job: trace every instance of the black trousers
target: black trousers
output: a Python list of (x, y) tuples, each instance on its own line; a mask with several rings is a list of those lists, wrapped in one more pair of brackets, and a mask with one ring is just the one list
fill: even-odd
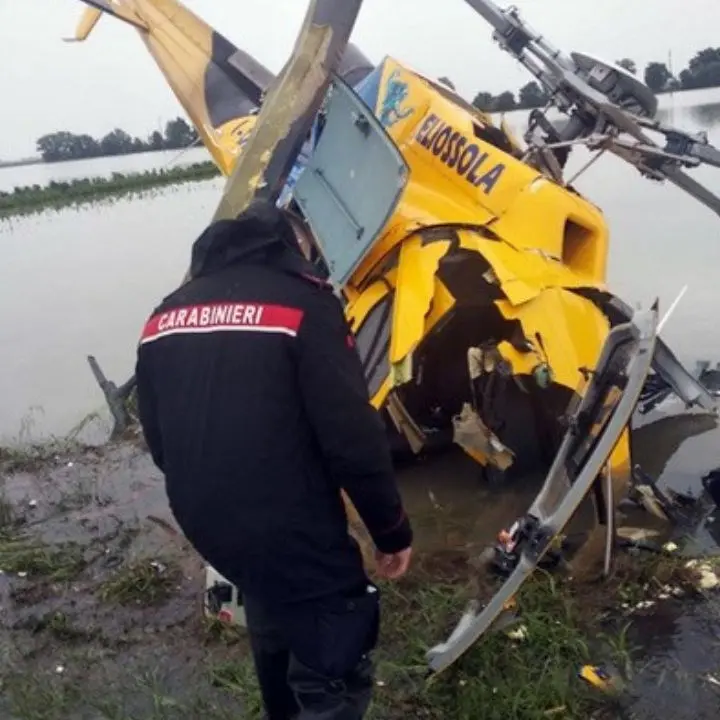
[(369, 584), (352, 592), (278, 609), (259, 598), (244, 596), (244, 603), (253, 656), (267, 720), (361, 720), (369, 707), (374, 683), (370, 654), (377, 642), (379, 627), (379, 593), (375, 585)]

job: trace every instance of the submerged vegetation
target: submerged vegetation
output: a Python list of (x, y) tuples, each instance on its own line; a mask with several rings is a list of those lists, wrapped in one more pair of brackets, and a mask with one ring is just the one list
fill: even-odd
[(0, 219), (15, 216), (27, 215), (47, 209), (58, 209), (70, 206), (77, 206), (108, 197), (116, 197), (139, 194), (153, 188), (214, 178), (220, 174), (214, 162), (208, 161), (169, 169), (156, 169), (138, 173), (113, 173), (109, 178), (88, 178), (59, 182), (55, 181), (46, 186), (37, 185), (17, 187), (11, 192), (0, 192)]

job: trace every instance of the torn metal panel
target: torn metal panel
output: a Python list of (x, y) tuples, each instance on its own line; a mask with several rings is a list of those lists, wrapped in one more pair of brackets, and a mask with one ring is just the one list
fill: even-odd
[(510, 467), (514, 458), (512, 451), (503, 445), (501, 441), (492, 433), (469, 403), (465, 403), (460, 413), (453, 418), (453, 439), (465, 452), (482, 465), (490, 464), (503, 471)]
[(475, 231), (464, 229), (458, 231), (461, 248), (476, 252), (483, 256), (492, 267), (493, 273), (507, 298), (513, 305), (519, 305), (537, 296), (540, 291), (554, 287), (585, 287), (588, 279), (578, 275), (557, 260), (539, 252), (518, 249), (508, 242), (489, 238)]
[(577, 389), (583, 381), (582, 368), (594, 368), (601, 348), (609, 329), (608, 320), (596, 306), (575, 294), (561, 288), (550, 288), (539, 293), (534, 299), (517, 306), (503, 300), (495, 302), (505, 319), (520, 321), (525, 338), (533, 345), (533, 353), (520, 353), (508, 343), (503, 343), (500, 349), (513, 367), (513, 372), (526, 371), (543, 360), (549, 364), (555, 382), (573, 390)]
[(404, 405), (395, 392), (391, 392), (386, 401), (386, 406), (388, 413), (396, 428), (406, 439), (412, 451), (416, 454), (420, 452), (425, 445), (427, 439), (426, 435), (413, 419), (408, 412)]
[(595, 486), (611, 452), (627, 425), (649, 369), (656, 335), (657, 309), (656, 304), (649, 312), (637, 313), (631, 322), (616, 327), (608, 334), (597, 364), (597, 373), (593, 376), (540, 491), (526, 514), (501, 535), (495, 547), (494, 563), (510, 575), (504, 584), (483, 609), (476, 600), (470, 603), (456, 628), (447, 641), (430, 649), (427, 654), (430, 671), (437, 673), (449, 667), (485, 633), (501, 615), (545, 556), (552, 553), (555, 542), (590, 491)]
[(401, 248), (396, 281), (396, 295), (393, 311), (393, 329), (390, 353), (391, 363), (398, 364), (414, 350), (424, 337), (425, 322), (435, 291), (435, 276), (441, 260), (451, 247), (451, 238), (436, 241), (424, 245), (422, 236), (418, 234), (404, 241)]

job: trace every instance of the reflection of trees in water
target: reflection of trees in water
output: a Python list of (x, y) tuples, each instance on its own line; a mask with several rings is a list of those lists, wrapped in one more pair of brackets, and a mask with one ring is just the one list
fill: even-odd
[(694, 106), (690, 108), (690, 114), (692, 118), (705, 127), (711, 128), (717, 125), (720, 125), (720, 102)]
[[(638, 463), (649, 476), (657, 480), (661, 477), (671, 459), (675, 456), (686, 441), (717, 428), (719, 422), (715, 416), (705, 413), (684, 413), (682, 414), (663, 416), (633, 431), (633, 461)], [(712, 468), (717, 458), (707, 458)]]
[(710, 129), (720, 125), (720, 102), (716, 102), (688, 107), (674, 108), (673, 107), (660, 109), (657, 113), (657, 120), (671, 124), (677, 124), (677, 120), (675, 116), (679, 113), (683, 114), (687, 113), (694, 121), (704, 129)]

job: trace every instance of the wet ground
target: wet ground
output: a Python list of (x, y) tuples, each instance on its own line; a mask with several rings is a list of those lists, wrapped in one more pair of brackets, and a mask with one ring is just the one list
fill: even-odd
[[(676, 600), (660, 603), (635, 616), (628, 639), (641, 651), (630, 690), (636, 698), (627, 717), (637, 720), (671, 717), (675, 720), (711, 720), (720, 716), (720, 598), (711, 593), (706, 602), (695, 604)], [(634, 453), (646, 472), (660, 480), (660, 485), (697, 497), (702, 493), (701, 477), (720, 464), (720, 433), (716, 419), (701, 413), (682, 413), (679, 402), (670, 400), (664, 410), (659, 410), (642, 420), (634, 439)], [(720, 552), (720, 516), (720, 512), (709, 511), (686, 529), (697, 552), (714, 555)]]
[[(63, 720), (67, 718), (165, 718), (172, 709), (175, 717), (226, 717), (235, 717), (239, 699), (213, 687), (237, 653), (202, 620), (203, 565), (176, 533), (165, 499), (162, 480), (146, 454), (136, 443), (125, 443), (99, 452), (71, 450), (39, 461), (34, 468), (8, 473), (5, 478), (4, 533), (0, 532), (0, 636), (1, 717), (22, 720)], [(38, 540), (29, 546), (15, 540), (21, 532)], [(234, 675), (245, 673), (245, 665), (231, 665)]]
[[(165, 498), (162, 478), (137, 440), (93, 450), (65, 449), (33, 461), (5, 456), (0, 509), (0, 593), (0, 717), (15, 720), (209, 718), (237, 717), (238, 703), (244, 703), (249, 718), (256, 703), (245, 639), (210, 626), (202, 617), (203, 565), (178, 535)], [(720, 606), (712, 591), (703, 603), (667, 598), (635, 614), (628, 641), (639, 648), (628, 694), (615, 717), (695, 719), (716, 718), (720, 704)], [(451, 560), (471, 556), (525, 508), (538, 483), (491, 492), (483, 486), (475, 465), (460, 453), (430, 458), (401, 472), (402, 490), (417, 530), (419, 557), (438, 553)], [(635, 451), (646, 470), (677, 489), (699, 495), (701, 475), (720, 464), (720, 436), (715, 419), (702, 414), (672, 415), (678, 408), (671, 403), (667, 412), (656, 412), (635, 435)], [(692, 531), (705, 552), (713, 547), (714, 523), (702, 521)], [(16, 539), (24, 533), (37, 539), (29, 545)]]

